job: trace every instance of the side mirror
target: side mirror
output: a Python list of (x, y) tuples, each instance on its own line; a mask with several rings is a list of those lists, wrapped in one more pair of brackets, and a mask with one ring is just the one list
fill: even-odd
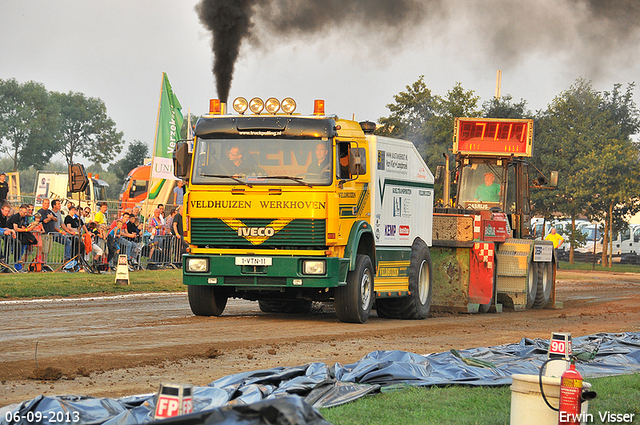
[(366, 157), (364, 148), (350, 148), (349, 169), (349, 173), (352, 175), (362, 175), (366, 174)]
[(70, 164), (69, 167), (68, 178), (69, 176), (69, 192), (81, 192), (85, 190), (89, 182), (87, 174), (82, 164)]
[(186, 179), (190, 169), (192, 153), (189, 153), (188, 148), (188, 143), (184, 142), (179, 142), (176, 147), (173, 153), (173, 157), (174, 171), (175, 176), (181, 178)]
[(558, 171), (551, 171), (550, 174), (549, 186), (552, 187), (557, 187), (558, 183)]
[(435, 181), (435, 182), (439, 184), (443, 182), (444, 178), (445, 168), (443, 165), (437, 165), (436, 168), (435, 177), (434, 175)]

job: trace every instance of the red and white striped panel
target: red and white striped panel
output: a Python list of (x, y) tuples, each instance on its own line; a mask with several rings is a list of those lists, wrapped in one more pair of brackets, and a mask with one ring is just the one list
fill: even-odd
[(494, 261), (494, 244), (490, 243), (480, 243), (476, 242), (474, 245), (474, 249), (477, 254), (479, 259), (486, 263), (488, 269), (492, 269)]
[(474, 239), (479, 240), (480, 240), (482, 235), (481, 232), (482, 219), (480, 214), (476, 214), (474, 218)]

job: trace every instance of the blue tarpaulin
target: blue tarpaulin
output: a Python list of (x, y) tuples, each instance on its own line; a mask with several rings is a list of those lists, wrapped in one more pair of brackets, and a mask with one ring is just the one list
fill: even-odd
[[(315, 409), (340, 405), (377, 391), (384, 387), (400, 384), (420, 386), (449, 385), (457, 384), (480, 386), (511, 385), (511, 374), (537, 374), (547, 355), (549, 340), (524, 338), (517, 343), (461, 350), (456, 355), (450, 351), (424, 355), (400, 351), (376, 351), (368, 354), (356, 363), (350, 365), (314, 363), (301, 366), (244, 372), (224, 377), (202, 387), (194, 387), (194, 413), (162, 421), (176, 425), (241, 423), (246, 424), (289, 423), (327, 423)], [(58, 396), (40, 396), (28, 401), (0, 408), (0, 425), (19, 424), (27, 425), (27, 412), (40, 412), (46, 420), (53, 412), (77, 412), (80, 420), (74, 424), (134, 425), (152, 421), (155, 405), (155, 393), (114, 399), (86, 397), (74, 395)], [(579, 357), (576, 367), (585, 378), (606, 376), (640, 372), (640, 333), (607, 334), (603, 333), (573, 339), (573, 353)], [(9, 416), (25, 418), (17, 422), (7, 421)], [(42, 424), (53, 423), (43, 419)]]

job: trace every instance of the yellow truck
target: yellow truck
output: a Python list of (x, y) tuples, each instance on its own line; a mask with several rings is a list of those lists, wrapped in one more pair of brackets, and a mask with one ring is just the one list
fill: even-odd
[(184, 229), (189, 248), (183, 259), (183, 281), (187, 285), (190, 307), (195, 315), (216, 316), (222, 314), (229, 298), (257, 300), (262, 310), (269, 312), (298, 313), (310, 311), (312, 301), (333, 301), (339, 321), (361, 323), (367, 321), (374, 303), (379, 317), (407, 319), (422, 319), (428, 316), (432, 298), (432, 270), (431, 257), (434, 177), (411, 142), (372, 135), (375, 123), (360, 123), (324, 114), (324, 101), (315, 100), (313, 113), (305, 116), (294, 113), (296, 106), (292, 99), (237, 99), (233, 102), (235, 114), (224, 113), (224, 104), (212, 99), (209, 114), (197, 120), (193, 144), (180, 143), (173, 154), (176, 175), (187, 180), (189, 189), (185, 196)]

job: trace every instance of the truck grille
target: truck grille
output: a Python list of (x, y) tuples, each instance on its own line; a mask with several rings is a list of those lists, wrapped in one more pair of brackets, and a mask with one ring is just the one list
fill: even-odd
[[(259, 245), (253, 245), (247, 238), (238, 235), (238, 231), (231, 228), (220, 219), (214, 218), (192, 218), (191, 223), (191, 243), (200, 247), (224, 247), (253, 246), (263, 248), (293, 248), (297, 247), (312, 248), (318, 248), (326, 246), (325, 237), (326, 221), (321, 219), (294, 219), (283, 228)], [(265, 228), (276, 219), (238, 219), (249, 228)]]

